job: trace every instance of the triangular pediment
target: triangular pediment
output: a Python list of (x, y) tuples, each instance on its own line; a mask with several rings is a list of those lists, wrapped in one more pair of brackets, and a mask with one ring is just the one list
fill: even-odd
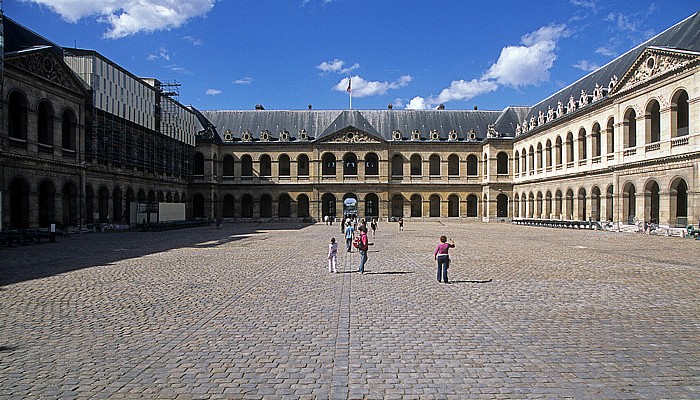
[(28, 50), (6, 55), (5, 63), (7, 67), (14, 68), (25, 73), (30, 74), (68, 90), (78, 93), (85, 93), (86, 89), (84, 85), (71, 69), (67, 66), (63, 60), (54, 53), (51, 48), (46, 47), (33, 50)]
[(364, 131), (352, 126), (348, 126), (338, 131), (330, 134), (329, 134), (318, 140), (321, 143), (380, 143), (381, 141), (376, 137), (368, 132)]
[(611, 91), (610, 94), (613, 94), (627, 91), (655, 79), (666, 76), (682, 69), (687, 66), (700, 60), (700, 53), (660, 47), (648, 47), (639, 56)]
[(316, 142), (352, 143), (356, 142), (371, 143), (380, 143), (384, 141), (383, 137), (367, 119), (358, 110), (347, 110), (340, 113), (331, 124), (328, 125), (318, 138)]

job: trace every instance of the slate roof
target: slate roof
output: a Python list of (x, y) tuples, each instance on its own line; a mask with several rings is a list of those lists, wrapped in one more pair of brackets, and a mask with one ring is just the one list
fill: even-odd
[(211, 122), (220, 138), (226, 130), (230, 130), (235, 141), (240, 140), (243, 131), (250, 131), (254, 140), (259, 139), (261, 131), (267, 130), (273, 140), (279, 138), (279, 131), (288, 130), (294, 142), (301, 130), (305, 130), (310, 140), (317, 140), (351, 126), (387, 141), (394, 141), (393, 132), (399, 130), (404, 140), (409, 140), (414, 129), (419, 131), (421, 140), (430, 140), (431, 130), (438, 130), (440, 140), (447, 140), (451, 131), (457, 131), (459, 141), (467, 141), (472, 130), (479, 141), (486, 138), (489, 125), (495, 124), (496, 130), (504, 136), (513, 137), (518, 119), (529, 108), (517, 107), (510, 107), (502, 111), (440, 110), (263, 110), (242, 111), (238, 110), (200, 111), (202, 127)]
[(25, 27), (19, 24), (7, 16), (3, 16), (4, 51), (6, 54), (25, 51), (40, 48), (51, 48), (59, 57), (63, 56), (59, 46), (49, 40)]
[[(607, 88), (614, 75), (620, 80), (645, 49), (649, 47), (658, 47), (681, 50), (700, 51), (700, 11), (689, 17), (656, 36), (623, 54), (597, 70), (587, 75), (563, 89), (555, 93), (531, 107), (529, 112), (525, 117), (520, 119), (520, 123), (533, 117), (537, 118), (541, 110), (546, 116), (549, 107), (556, 110), (558, 102), (561, 101), (565, 107), (572, 95), (577, 102), (581, 96), (581, 91), (585, 90), (588, 96), (592, 96), (596, 84)], [(576, 110), (584, 110), (586, 107)]]

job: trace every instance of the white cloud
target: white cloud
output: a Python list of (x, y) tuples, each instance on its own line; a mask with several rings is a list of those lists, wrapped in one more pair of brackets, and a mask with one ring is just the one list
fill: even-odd
[(171, 60), (170, 59), (170, 55), (169, 57), (168, 51), (165, 47), (161, 47), (159, 53), (161, 58), (167, 61)]
[(172, 71), (175, 72), (186, 75), (193, 75), (192, 72), (183, 67), (181, 67), (175, 64), (170, 64), (172, 65), (166, 65), (165, 68), (167, 68)]
[[(361, 77), (356, 75), (351, 77), (352, 81), (352, 92), (353, 96), (358, 98), (379, 95), (384, 95), (388, 90), (401, 88), (406, 86), (413, 78), (409, 75), (405, 75), (392, 82), (368, 81)], [(348, 78), (344, 78), (332, 89), (338, 91), (346, 91), (348, 87)]]
[(232, 83), (237, 84), (241, 84), (248, 85), (252, 83), (253, 79), (254, 78), (248, 77), (242, 77), (244, 78), (237, 79)]
[(349, 67), (344, 68), (345, 62), (339, 59), (335, 59), (328, 62), (325, 61), (315, 67), (321, 70), (322, 74), (335, 73), (346, 74), (353, 70), (354, 70), (360, 67), (359, 63), (356, 63)]
[(157, 58), (159, 57), (154, 54), (150, 54), (147, 56), (147, 60), (151, 61), (155, 61), (157, 59), (159, 59)]
[(579, 63), (573, 65), (574, 67), (582, 70), (587, 72), (591, 72), (596, 70), (600, 68), (600, 66), (596, 63), (586, 60), (581, 60), (577, 62)]
[(179, 27), (192, 18), (205, 15), (214, 7), (215, 0), (119, 0), (27, 0), (27, 1), (46, 6), (67, 21), (74, 23), (85, 17), (97, 17), (97, 22), (110, 24), (110, 29), (103, 35), (105, 38), (116, 39), (132, 35), (141, 32), (151, 32), (170, 29)]
[(222, 93), (222, 91), (217, 89), (207, 89), (205, 94), (208, 95), (214, 96), (218, 95)]
[(445, 103), (454, 100), (470, 100), (478, 95), (496, 90), (498, 86), (495, 82), (487, 80), (478, 80), (474, 79), (470, 81), (458, 80), (460, 81), (452, 81), (450, 87), (443, 89), (434, 101), (430, 101), (431, 104)]
[(423, 110), (428, 109), (428, 104), (427, 104), (425, 99), (419, 96), (415, 97), (409, 101), (409, 103), (406, 107), (406, 109), (415, 110)]
[(567, 37), (569, 33), (565, 25), (548, 25), (521, 37), (522, 46), (508, 46), (503, 48), (497, 62), (491, 66), (482, 79), (493, 79), (499, 84), (513, 87), (517, 87), (537, 84), (549, 80), (549, 71), (557, 57), (554, 51), (558, 40), (563, 37)]
[(392, 104), (395, 107), (399, 108), (404, 107), (404, 103), (403, 99), (399, 98), (396, 98)]

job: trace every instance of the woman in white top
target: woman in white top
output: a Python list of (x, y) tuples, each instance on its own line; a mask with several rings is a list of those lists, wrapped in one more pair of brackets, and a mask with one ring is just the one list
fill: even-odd
[(337, 273), (337, 256), (338, 244), (335, 240), (335, 238), (331, 238), (330, 243), (328, 249), (328, 272), (332, 272)]

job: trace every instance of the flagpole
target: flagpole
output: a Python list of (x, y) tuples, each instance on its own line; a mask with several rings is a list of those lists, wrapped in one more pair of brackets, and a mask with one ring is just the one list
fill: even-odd
[(349, 93), (350, 109), (351, 111), (352, 109), (352, 93), (351, 80), (351, 76), (348, 76), (348, 83), (347, 92)]

